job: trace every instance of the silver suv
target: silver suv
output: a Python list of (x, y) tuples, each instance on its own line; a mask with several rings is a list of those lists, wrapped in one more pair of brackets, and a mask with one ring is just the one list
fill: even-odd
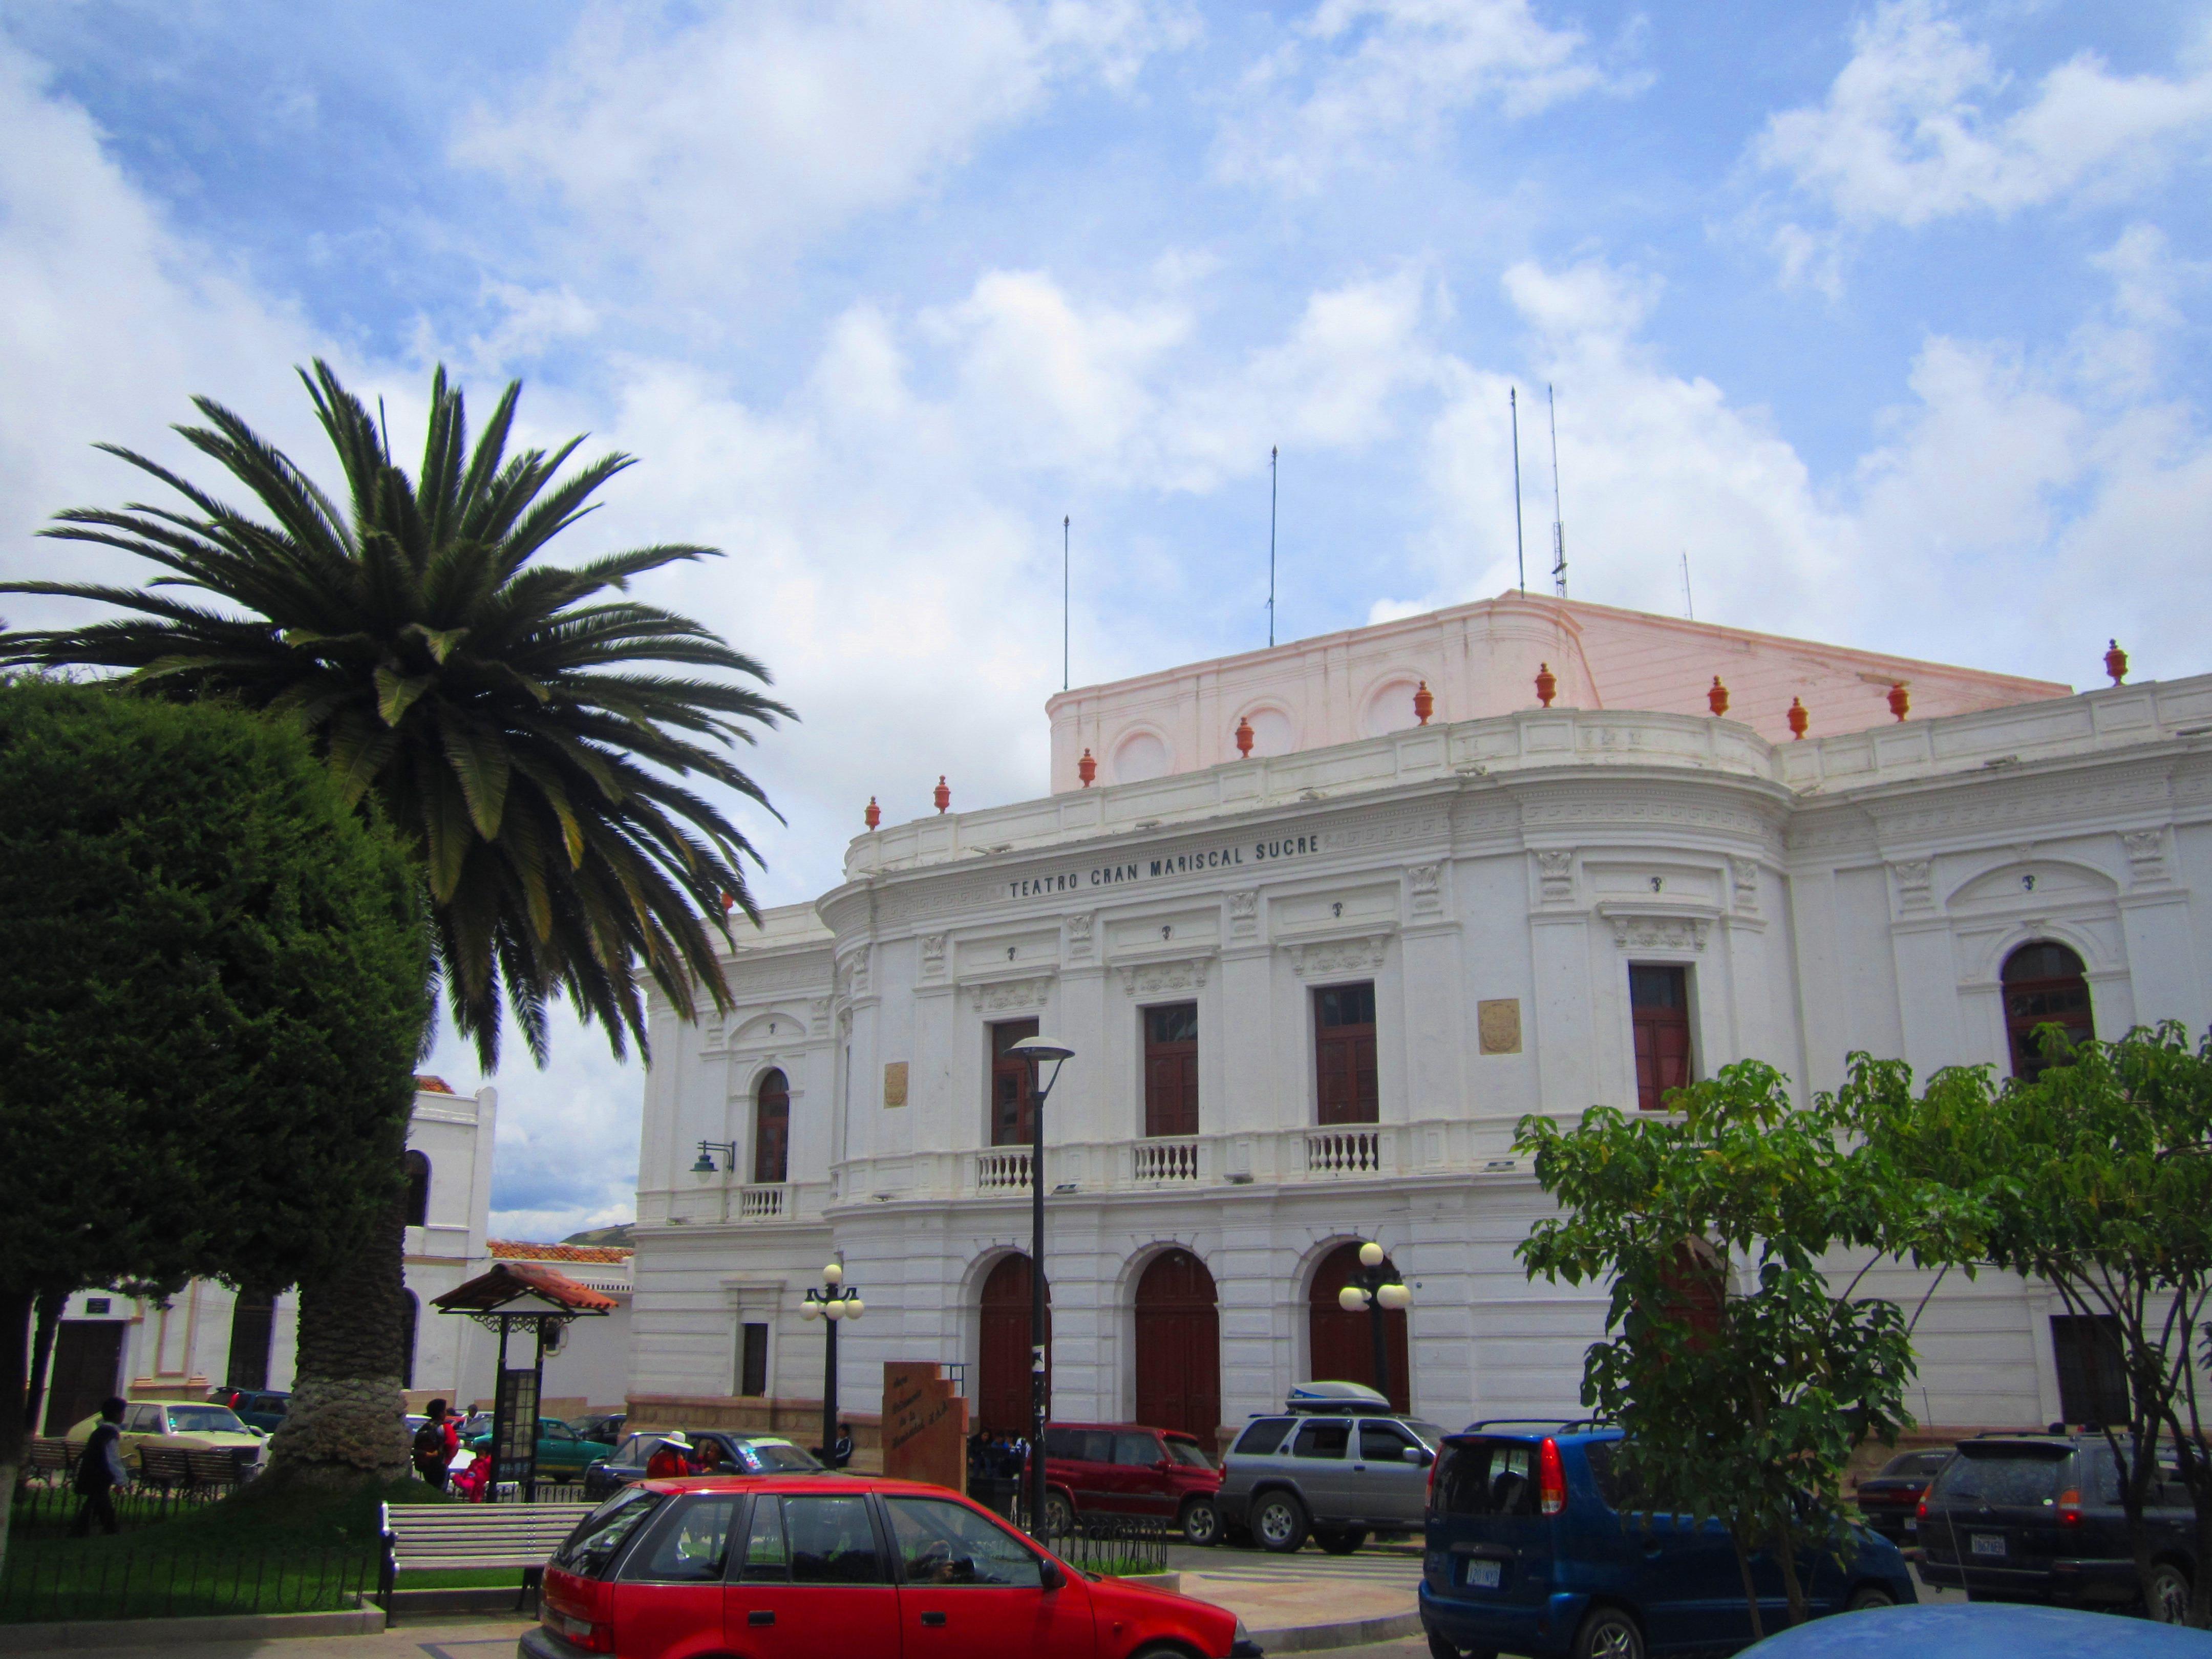
[(1374, 1532), (1418, 1532), (1422, 1527), (1429, 1471), (1445, 1431), (1435, 1424), (1361, 1407), (1357, 1401), (1298, 1402), (1283, 1414), (1257, 1418), (1249, 1424), (1225, 1455), (1217, 1505), (1225, 1528), (1248, 1531), (1267, 1550), (1287, 1553), (1300, 1550), (1309, 1536), (1331, 1553), (1351, 1553)]

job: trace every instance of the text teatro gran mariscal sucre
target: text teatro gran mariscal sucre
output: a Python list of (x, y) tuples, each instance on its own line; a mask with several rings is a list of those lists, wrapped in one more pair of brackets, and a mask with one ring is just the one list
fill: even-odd
[(1015, 879), (1007, 883), (1011, 898), (1024, 898), (1136, 881), (1196, 873), (1308, 855), (1319, 851), (1318, 836), (1299, 835), (1093, 867), (1089, 870)]

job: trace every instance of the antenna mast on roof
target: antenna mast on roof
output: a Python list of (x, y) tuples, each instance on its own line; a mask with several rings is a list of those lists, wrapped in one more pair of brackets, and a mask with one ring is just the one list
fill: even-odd
[(1550, 430), (1554, 492), (1554, 519), (1553, 527), (1553, 546), (1554, 562), (1552, 572), (1557, 596), (1566, 597), (1566, 562), (1564, 551), (1563, 522), (1561, 519), (1556, 434), (1556, 404), (1551, 384), (1547, 382), (1547, 404), (1549, 407)]
[(1509, 407), (1511, 423), (1513, 465), (1516, 501), (1516, 569), (1518, 588), (1525, 593), (1525, 558), (1522, 542), (1521, 488), (1517, 440), (1517, 389), (1509, 387)]
[(1271, 445), (1270, 465), (1270, 522), (1268, 620), (1268, 646), (1272, 648), (1275, 643), (1275, 596), (1277, 477), (1279, 448)]
[(1072, 515), (1064, 515), (1063, 523), (1063, 691), (1069, 689), (1070, 678), (1069, 674), (1070, 556), (1069, 552)]
[(1681, 553), (1681, 569), (1686, 619), (1694, 621), (1694, 613), (1692, 593), (1689, 562), (1686, 548)]

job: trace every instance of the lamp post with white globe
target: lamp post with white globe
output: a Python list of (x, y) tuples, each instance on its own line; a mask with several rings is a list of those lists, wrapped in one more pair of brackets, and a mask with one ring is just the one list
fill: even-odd
[[(1339, 1293), (1340, 1306), (1348, 1312), (1369, 1311), (1373, 1349), (1373, 1370), (1378, 1391), (1387, 1398), (1390, 1394), (1384, 1316), (1386, 1310), (1401, 1310), (1409, 1305), (1413, 1296), (1393, 1267), (1386, 1267), (1386, 1254), (1379, 1243), (1370, 1241), (1363, 1243), (1358, 1251), (1359, 1268)], [(1410, 1376), (1407, 1380), (1410, 1406)]]
[(825, 1360), (821, 1453), (824, 1464), (836, 1467), (837, 1395), (837, 1337), (839, 1323), (848, 1320), (858, 1321), (865, 1311), (865, 1304), (854, 1286), (845, 1284), (842, 1264), (832, 1261), (822, 1268), (823, 1286), (806, 1290), (800, 1311), (802, 1319), (811, 1322), (819, 1318), (825, 1322)]

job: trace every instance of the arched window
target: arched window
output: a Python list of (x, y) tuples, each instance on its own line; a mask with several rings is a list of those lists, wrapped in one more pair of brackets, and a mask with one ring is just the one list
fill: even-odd
[(788, 1083), (781, 1069), (771, 1069), (762, 1077), (757, 1089), (754, 1133), (753, 1182), (759, 1183), (781, 1183), (787, 1180), (789, 1119)]
[(2034, 1079), (2047, 1063), (2034, 1035), (2039, 1026), (2054, 1024), (2063, 1027), (2069, 1044), (2087, 1041), (2094, 1036), (2090, 994), (2081, 959), (2069, 947), (2051, 941), (2037, 941), (2019, 947), (2007, 957), (2001, 974), (2013, 1074), (2024, 1080)]
[(406, 1179), (405, 1221), (410, 1225), (426, 1225), (432, 1165), (426, 1155), (418, 1151), (410, 1150), (404, 1154), (404, 1168)]
[(420, 1310), (419, 1299), (413, 1291), (403, 1291), (403, 1321), (402, 1388), (412, 1389), (414, 1382)]

